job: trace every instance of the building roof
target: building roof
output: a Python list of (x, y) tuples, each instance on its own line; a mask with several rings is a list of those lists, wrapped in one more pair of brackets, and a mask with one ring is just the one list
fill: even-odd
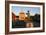
[(24, 14), (24, 12), (20, 12), (19, 14)]

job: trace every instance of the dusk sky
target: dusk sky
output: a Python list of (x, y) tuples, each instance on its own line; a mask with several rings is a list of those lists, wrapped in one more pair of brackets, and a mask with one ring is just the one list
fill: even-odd
[(30, 12), (30, 14), (35, 15), (36, 14), (40, 14), (40, 7), (24, 7), (16, 6), (12, 6), (12, 10), (11, 8), (12, 12), (15, 12), (16, 16), (17, 14), (18, 16), (21, 11), (22, 9), (24, 13), (27, 13), (28, 9)]

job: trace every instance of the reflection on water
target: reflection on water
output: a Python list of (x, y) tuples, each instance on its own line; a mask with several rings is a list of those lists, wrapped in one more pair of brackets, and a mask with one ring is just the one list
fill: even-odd
[(14, 22), (12, 20), (12, 28), (27, 28), (36, 27), (40, 27), (40, 22), (31, 22), (25, 21), (27, 22), (18, 20)]

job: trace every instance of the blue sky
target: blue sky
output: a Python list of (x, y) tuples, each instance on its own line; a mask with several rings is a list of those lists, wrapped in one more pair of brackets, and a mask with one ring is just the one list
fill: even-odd
[(16, 16), (17, 14), (18, 16), (21, 11), (22, 9), (23, 11), (23, 12), (27, 13), (28, 9), (29, 10), (31, 15), (31, 13), (34, 14), (40, 14), (40, 7), (24, 7), (16, 6), (12, 6), (12, 10), (11, 8), (12, 12), (15, 12)]

